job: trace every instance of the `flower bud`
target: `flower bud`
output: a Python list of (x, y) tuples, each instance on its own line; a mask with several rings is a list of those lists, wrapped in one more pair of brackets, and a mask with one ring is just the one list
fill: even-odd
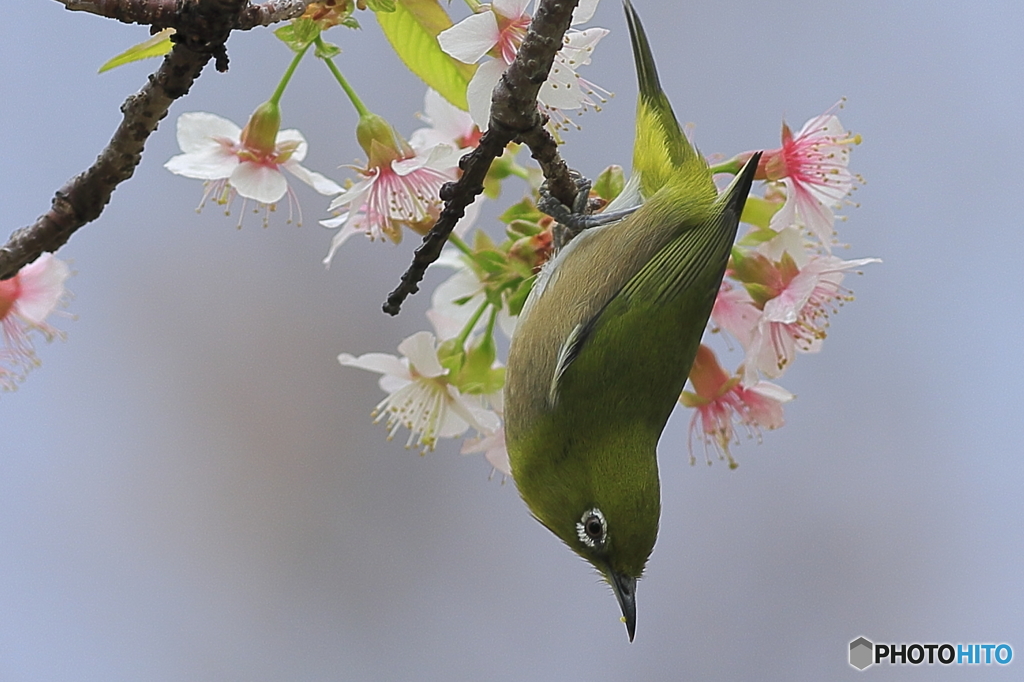
[(412, 151), (407, 144), (384, 118), (375, 114), (369, 113), (360, 117), (356, 131), (357, 140), (367, 155), (368, 161), (368, 167), (379, 167), (388, 165), (393, 161), (413, 155)]
[(701, 343), (698, 349), (688, 377), (695, 392), (684, 391), (679, 401), (686, 407), (696, 407), (710, 403), (732, 388), (739, 381), (739, 377), (731, 377), (720, 365), (713, 350)]
[(275, 102), (267, 101), (260, 105), (253, 113), (241, 134), (241, 144), (248, 151), (264, 156), (271, 156), (275, 154), (276, 140), (281, 125), (281, 115), (279, 106)]
[(510, 257), (526, 264), (531, 270), (535, 270), (550, 258), (552, 249), (552, 230), (546, 230), (537, 234), (520, 238), (513, 243), (509, 252)]

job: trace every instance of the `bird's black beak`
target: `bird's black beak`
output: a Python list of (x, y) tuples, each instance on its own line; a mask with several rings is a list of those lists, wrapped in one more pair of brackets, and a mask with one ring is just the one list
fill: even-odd
[(631, 643), (634, 638), (636, 622), (636, 605), (635, 598), (636, 578), (609, 571), (611, 578), (610, 582), (621, 609), (624, 622), (626, 626), (629, 639)]

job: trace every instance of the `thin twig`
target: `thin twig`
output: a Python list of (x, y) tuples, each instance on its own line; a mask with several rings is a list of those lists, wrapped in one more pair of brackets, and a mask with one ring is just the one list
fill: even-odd
[(469, 204), (483, 191), (483, 181), (491, 164), (511, 141), (518, 140), (528, 145), (534, 157), (539, 162), (548, 181), (551, 194), (567, 205), (572, 205), (575, 197), (575, 185), (569, 175), (567, 166), (558, 154), (555, 142), (544, 128), (547, 119), (537, 109), (537, 95), (551, 69), (556, 54), (568, 29), (578, 0), (542, 0), (516, 57), (494, 89), (488, 128), (477, 148), (462, 158), (460, 164), (463, 174), (458, 181), (444, 185), (440, 193), (445, 205), (437, 222), (414, 253), (413, 261), (402, 277), (399, 286), (390, 293), (383, 307), (385, 313), (397, 315), (406, 297), (416, 292), (427, 268), (438, 258), (449, 235)]

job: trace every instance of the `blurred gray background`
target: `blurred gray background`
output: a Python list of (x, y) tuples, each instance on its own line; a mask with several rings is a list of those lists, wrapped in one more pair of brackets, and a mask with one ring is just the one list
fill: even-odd
[[(1024, 5), (1018, 2), (635, 2), (648, 28), (667, 92), (705, 154), (777, 146), (782, 116), (795, 128), (846, 95), (842, 122), (866, 140), (853, 154), (853, 169), (868, 178), (840, 235), (854, 247), (842, 256), (884, 258), (847, 282), (858, 296), (835, 317), (823, 354), (801, 357), (782, 383), (800, 396), (787, 409), (787, 427), (735, 448), (741, 467), (687, 465), (685, 410), (673, 417), (660, 446), (664, 506), (660, 539), (640, 587), (637, 641), (629, 645), (609, 589), (528, 514), (511, 483), (501, 484), (480, 456), (462, 457), (452, 441), (422, 459), (368, 419), (381, 394), (373, 374), (338, 366), (338, 352), (388, 351), (425, 324), (429, 293), (415, 296), (396, 320), (379, 313), (418, 239), (395, 247), (353, 238), (326, 272), (320, 264), (331, 235), (318, 225), (328, 200), (298, 186), (306, 224), (289, 226), (280, 210), (266, 229), (250, 214), (241, 230), (215, 206), (196, 216), (202, 183), (170, 175), (161, 165), (177, 152), (173, 121), (185, 111), (212, 111), (240, 123), (270, 94), (290, 56), (264, 29), (231, 37), (229, 74), (206, 73), (152, 138), (141, 166), (98, 222), (83, 228), (59, 254), (74, 261), (72, 320), (58, 320), (69, 340), (39, 347), (43, 364), (16, 393), (0, 395), (0, 680), (793, 680), (925, 678), (930, 666), (874, 667), (860, 674), (847, 664), (848, 643), (861, 634), (876, 642), (1008, 642), (1016, 649), (1011, 668), (958, 666), (962, 677), (1015, 678), (1024, 658), (1021, 409), (1024, 399), (1019, 160), (1024, 149)], [(101, 62), (147, 36), (147, 31), (39, 2), (5, 3), (0, 33), (0, 128), (3, 132), (0, 214), (4, 235), (45, 211), (55, 188), (92, 161), (119, 120), (118, 106), (156, 64), (151, 61), (96, 75)], [(635, 86), (628, 40), (618, 2), (604, 0), (593, 23), (611, 29), (584, 75), (617, 94), (600, 113), (587, 113), (563, 150), (570, 163), (591, 176), (613, 160), (629, 166)], [(320, 64), (303, 63), (284, 99), (284, 126), (300, 128), (311, 142), (307, 165), (342, 181), (358, 157), (352, 109)], [(336, 60), (371, 108), (386, 115), (406, 135), (418, 126), (424, 88), (390, 54), (374, 21), (363, 14), (364, 31), (330, 34), (346, 51)], [(519, 196), (511, 183), (502, 204)], [(448, 275), (434, 271), (428, 289)]]

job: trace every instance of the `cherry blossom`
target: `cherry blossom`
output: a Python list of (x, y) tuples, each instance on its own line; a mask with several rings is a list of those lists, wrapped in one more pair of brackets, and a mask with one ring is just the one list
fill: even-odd
[(451, 104), (435, 90), (429, 88), (425, 94), (424, 113), (421, 118), (428, 126), (414, 131), (408, 141), (413, 148), (422, 151), (429, 150), (440, 144), (445, 144), (460, 150), (467, 150), (478, 146), (481, 133), (469, 114)]
[[(467, 87), (467, 96), (471, 117), (481, 129), (486, 129), (489, 116), (491, 94), (501, 75), (517, 54), (530, 22), (530, 15), (526, 12), (530, 0), (495, 0), (490, 5), (481, 5), (481, 10), (439, 34), (438, 41), (445, 52), (462, 62), (472, 64), (489, 55), (489, 59), (480, 64)], [(554, 116), (554, 120), (566, 120), (562, 110), (584, 109), (597, 106), (607, 92), (579, 76), (576, 69), (590, 63), (590, 56), (597, 43), (609, 32), (605, 28), (592, 28), (582, 31), (570, 29), (565, 36), (563, 46), (556, 55), (552, 70), (538, 95), (539, 104)], [(596, 9), (598, 0), (582, 0), (573, 15), (572, 25), (588, 22)]]
[[(357, 137), (367, 156), (367, 166), (353, 168), (362, 178), (336, 197), (328, 209), (337, 212), (336, 217), (319, 221), (323, 226), (337, 230), (323, 263), (328, 266), (339, 248), (353, 235), (362, 233), (372, 240), (385, 239), (397, 244), (401, 241), (403, 227), (423, 235), (433, 226), (441, 212), (440, 190), (443, 184), (457, 178), (459, 161), (463, 152), (458, 144), (474, 142), (472, 126), (441, 105), (428, 91), (426, 107), (434, 127), (414, 132), (414, 144), (405, 141), (384, 118), (363, 109), (357, 129)], [(478, 197), (455, 226), (455, 235), (462, 235), (470, 228), (478, 213), (482, 199)]]
[(357, 357), (342, 352), (337, 358), (342, 365), (355, 367), (383, 374), (378, 385), (388, 394), (374, 409), (375, 422), (386, 420), (389, 440), (403, 426), (411, 431), (405, 447), (417, 446), (424, 452), (434, 449), (438, 438), (449, 438), (462, 435), (471, 427), (480, 433), (494, 433), (501, 424), (495, 413), (485, 408), (479, 396), (464, 395), (448, 381), (449, 370), (443, 367), (439, 358), (437, 341), (433, 334), (423, 331), (408, 337), (398, 347), (401, 357), (380, 353), (370, 353)]
[[(465, 326), (478, 308), (485, 302), (487, 296), (484, 284), (474, 270), (466, 263), (458, 252), (452, 249), (445, 249), (434, 265), (456, 269), (453, 275), (437, 286), (432, 295), (431, 302), (433, 306), (425, 313), (440, 338), (445, 339), (453, 338), (462, 332)], [(517, 319), (509, 314), (506, 307), (497, 312), (497, 325), (507, 338), (511, 338)], [(481, 317), (471, 331), (477, 331), (486, 325), (486, 319)]]
[(299, 163), (306, 155), (309, 146), (302, 134), (296, 129), (278, 130), (280, 115), (266, 109), (264, 104), (254, 114), (244, 130), (225, 118), (210, 113), (194, 112), (182, 114), (177, 120), (177, 139), (183, 153), (173, 157), (164, 166), (175, 174), (206, 181), (200, 209), (209, 197), (221, 205), (229, 205), (236, 194), (246, 199), (252, 199), (260, 206), (271, 208), (288, 193), (290, 207), (294, 196), (282, 171), (285, 170), (321, 194), (330, 195), (340, 193), (343, 188), (321, 174), (308, 170)]
[(62, 334), (45, 321), (60, 306), (67, 296), (64, 284), (70, 274), (70, 269), (66, 263), (48, 254), (43, 254), (34, 262), (24, 267), (12, 278), (0, 281), (0, 330), (2, 334), (0, 341), (0, 388), (12, 391), (31, 369), (39, 364), (30, 333), (37, 330), (49, 341)]
[(484, 436), (466, 439), (461, 450), (461, 454), (483, 454), (485, 459), (493, 468), (505, 477), (511, 477), (511, 469), (505, 440), (503, 427), (499, 427), (496, 431)]
[(393, 158), (355, 170), (362, 178), (332, 201), (328, 210), (341, 211), (335, 218), (320, 220), (321, 225), (330, 228), (340, 228), (333, 238), (328, 253), (323, 262), (328, 266), (336, 252), (352, 235), (363, 233), (372, 240), (387, 239), (397, 244), (402, 240), (402, 226), (423, 235), (436, 221), (441, 209), (440, 188), (444, 183), (455, 179), (459, 154), (453, 147), (441, 144), (424, 153), (410, 148), (400, 157)]
[(695, 461), (692, 450), (694, 434), (698, 434), (705, 444), (705, 457), (710, 465), (711, 460), (707, 455), (707, 446), (711, 445), (719, 451), (720, 457), (728, 459), (731, 469), (738, 465), (730, 453), (729, 445), (737, 439), (733, 423), (744, 427), (750, 437), (759, 437), (761, 428), (774, 429), (784, 425), (782, 405), (795, 397), (782, 387), (763, 381), (757, 381), (751, 385), (744, 385), (738, 376), (730, 376), (721, 368), (713, 351), (706, 346), (700, 345), (689, 378), (693, 391), (684, 391), (680, 399), (681, 404), (695, 409), (689, 428), (691, 464)]
[(840, 285), (847, 271), (880, 260), (869, 258), (845, 261), (835, 256), (812, 254), (801, 267), (787, 252), (779, 261), (773, 261), (757, 253), (740, 259), (734, 254), (731, 275), (743, 282), (744, 288), (727, 288), (719, 293), (712, 315), (714, 322), (735, 337), (746, 350), (744, 382), (749, 385), (755, 382), (758, 370), (770, 378), (780, 376), (792, 360), (796, 352), (811, 353), (818, 352), (827, 333), (829, 314), (844, 302), (852, 300), (852, 294)]
[(770, 227), (778, 232), (791, 224), (805, 227), (818, 237), (826, 248), (830, 248), (833, 239), (834, 211), (840, 208), (853, 187), (854, 177), (848, 168), (851, 145), (859, 144), (861, 138), (846, 131), (833, 111), (835, 107), (827, 112), (811, 119), (794, 135), (786, 123), (782, 125), (782, 146), (777, 149), (765, 151), (760, 161), (756, 178), (782, 182), (786, 191), (786, 200), (782, 207), (771, 219)]

